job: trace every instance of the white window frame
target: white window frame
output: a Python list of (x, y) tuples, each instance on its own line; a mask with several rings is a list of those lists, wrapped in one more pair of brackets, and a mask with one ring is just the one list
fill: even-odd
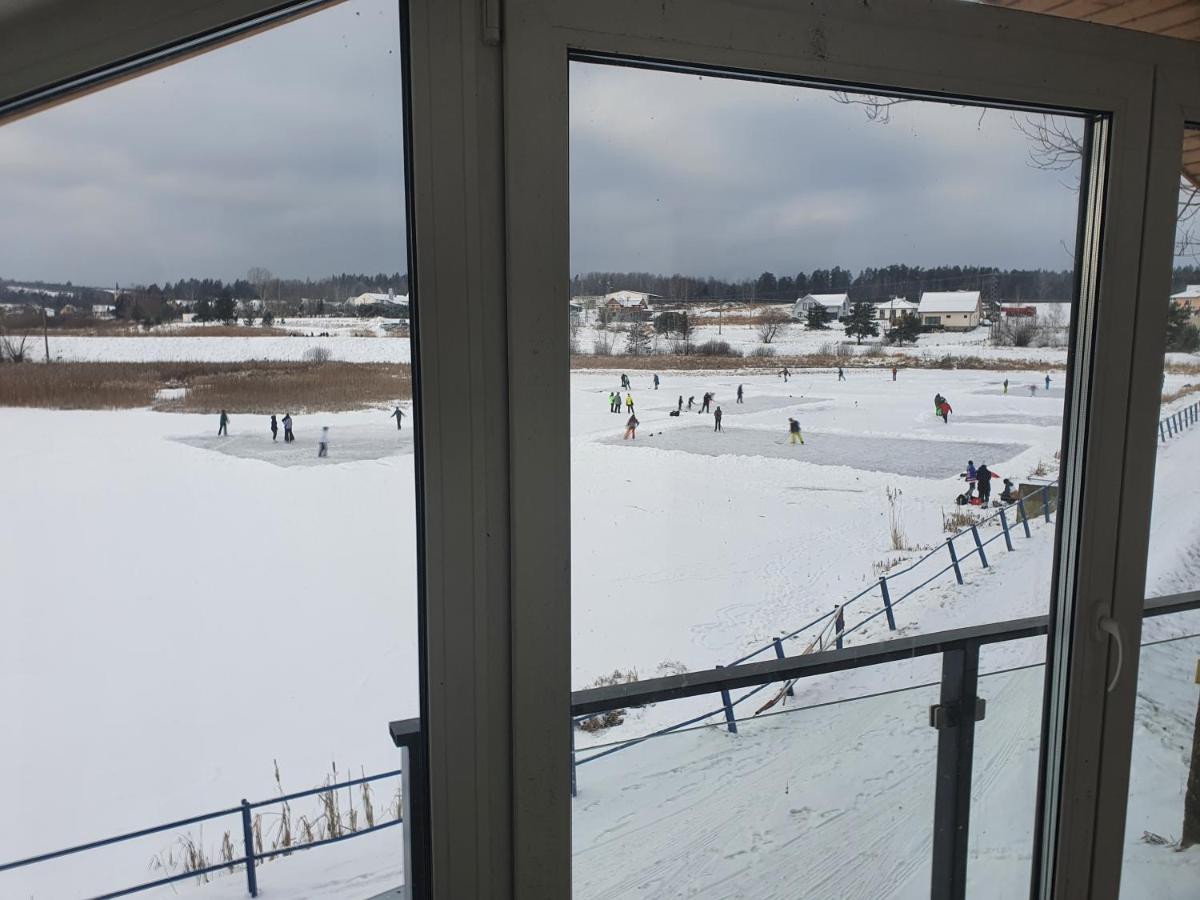
[[(566, 304), (568, 278), (567, 53), (579, 50), (1037, 104), (1106, 110), (1113, 116), (1095, 336), (1091, 414), (1074, 423), (1072, 447), (1088, 447), (1080, 526), (1063, 535), (1065, 565), (1058, 590), (1079, 600), (1059, 605), (1057, 675), (1050, 681), (1051, 757), (1071, 761), (1043, 792), (1056, 812), (1045, 867), (1034, 887), (1040, 897), (1115, 897), (1119, 873), (1152, 479), (1152, 409), (1137, 402), (1160, 378), (1164, 312), (1156, 302), (1168, 282), (1182, 120), (1200, 121), (1200, 110), (1186, 106), (1199, 81), (1198, 49), (1181, 42), (949, 0), (816, 0), (804, 4), (769, 0), (399, 0), (408, 18), (414, 273), (419, 279), (419, 382), (422, 416), (426, 732), (430, 757), (434, 896), (441, 898), (564, 898), (570, 896), (571, 857), (569, 780), (570, 538)], [(10, 116), (91, 88), (86, 75), (109, 66), (169, 48), (280, 8), (273, 0), (32, 0), (0, 8), (0, 103)], [(1111, 615), (1125, 634), (1125, 668), (1112, 695), (1103, 692), (1113, 649), (1093, 636), (1100, 613)]]
[[(1095, 297), (1094, 316), (1082, 316), (1064, 457), (1069, 469), (1051, 629), (1054, 652), (1046, 704), (1041, 859), (1031, 890), (1043, 897), (1116, 896), (1123, 816), (1102, 818), (1099, 813), (1124, 804), (1123, 779), (1111, 773), (1109, 750), (1128, 728), (1132, 707), (1104, 691), (1112, 649), (1096, 630), (1097, 617), (1110, 614), (1127, 626), (1114, 594), (1126, 569), (1144, 569), (1145, 540), (1118, 540), (1122, 513), (1149, 499), (1141, 481), (1114, 492), (1131, 465), (1126, 440), (1134, 381), (1129, 339), (1156, 281), (1142, 271), (1143, 242), (1157, 248), (1164, 236), (1142, 232), (1148, 183), (1164, 180), (1165, 159), (1150, 156), (1156, 68), (1164, 64), (1185, 68), (1198, 58), (1193, 45), (1102, 27), (965, 3), (890, 0), (855, 5), (828, 0), (802, 4), (749, 0), (693, 0), (689, 2), (506, 0), (503, 37), (511, 431), (523, 437), (511, 446), (514, 747), (514, 873), (519, 897), (569, 897), (571, 860), (568, 720), (570, 673), (570, 485), (565, 295), (569, 285), (568, 60), (572, 54), (615, 56), (1049, 107), (1091, 110), (1108, 116), (1097, 173), (1105, 189), (1085, 232), (1090, 253), (1099, 259), (1098, 281), (1085, 276), (1080, 296)], [(1135, 666), (1121, 676), (1127, 686), (1137, 678)]]

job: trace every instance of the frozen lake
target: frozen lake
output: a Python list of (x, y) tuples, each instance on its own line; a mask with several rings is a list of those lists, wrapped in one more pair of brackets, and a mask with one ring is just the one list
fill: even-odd
[(622, 445), (627, 448), (668, 450), (712, 456), (735, 455), (790, 459), (827, 466), (841, 466), (872, 472), (884, 472), (926, 478), (949, 478), (963, 471), (968, 460), (987, 464), (1000, 474), (996, 467), (1028, 449), (1028, 445), (964, 440), (940, 440), (817, 432), (804, 432), (804, 445), (791, 444), (787, 431), (759, 426), (738, 427), (725, 418), (722, 432), (714, 432), (712, 426), (690, 426), (658, 431), (639, 429), (637, 439), (626, 440), (619, 436), (604, 438), (602, 443)]

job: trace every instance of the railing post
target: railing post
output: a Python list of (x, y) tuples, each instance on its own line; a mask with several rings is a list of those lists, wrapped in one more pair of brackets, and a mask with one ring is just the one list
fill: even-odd
[(1008, 551), (1012, 553), (1013, 547), (1004, 507), (999, 509), (999, 516), (1006, 545)]
[(1023, 497), (1019, 497), (1017, 503), (1019, 517), (1024, 529), (1024, 532), (1027, 539), (1031, 537), (1031, 533), (1027, 513), (1023, 501)]
[(984, 705), (977, 697), (979, 646), (968, 642), (963, 648), (944, 651), (942, 659), (942, 675), (939, 705), (930, 708), (930, 725), (939, 730), (938, 739), (932, 857), (931, 900), (960, 900), (966, 896), (973, 753), (975, 722), (983, 718)]
[(1159, 427), (1160, 439), (1164, 442), (1166, 441), (1165, 430), (1162, 422), (1160, 419)]
[(246, 872), (248, 891), (252, 898), (257, 897), (258, 892), (251, 815), (251, 807), (244, 797), (241, 801), (241, 812), (243, 835)]
[(845, 629), (844, 610), (842, 606), (836, 607), (835, 622), (835, 633), (837, 649), (842, 651), (843, 647), (843, 633)]
[(971, 530), (975, 545), (983, 568), (988, 568), (988, 561), (976, 525), (972, 524)]
[[(785, 658), (785, 652), (782, 645), (782, 641), (780, 637), (774, 637), (773, 642), (777, 656), (777, 658), (781, 659)], [(795, 696), (793, 688), (790, 681), (789, 682), (786, 691), (786, 696), (793, 697)]]
[(890, 598), (889, 590), (887, 584), (886, 576), (881, 576), (879, 581), (886, 617), (888, 622), (889, 630), (896, 631), (896, 626)]
[(1049, 485), (1043, 485), (1041, 490), (1042, 496), (1044, 517), (1046, 522), (1051, 522)]
[(573, 716), (569, 716), (571, 736), (571, 795), (573, 798), (577, 796), (577, 783), (576, 750), (575, 740), (576, 724)]
[(1172, 426), (1172, 422), (1169, 416), (1166, 421), (1168, 433), (1168, 437), (1173, 437), (1174, 433)]
[[(727, 725), (727, 730), (732, 734), (737, 734), (737, 730), (736, 719), (728, 690), (723, 687), (720, 692), (724, 708), (724, 712)], [(719, 665), (715, 668), (724, 668), (724, 666)]]
[(389, 729), (394, 744), (401, 749), (401, 774), (404, 883), (401, 894), (403, 900), (428, 900), (430, 893), (428, 870), (430, 855), (430, 828), (424, 744), (420, 719), (407, 719), (390, 722)]
[(953, 568), (958, 584), (962, 585), (964, 582), (959, 564), (958, 558), (953, 543), (953, 537), (947, 539), (946, 544), (949, 550)]

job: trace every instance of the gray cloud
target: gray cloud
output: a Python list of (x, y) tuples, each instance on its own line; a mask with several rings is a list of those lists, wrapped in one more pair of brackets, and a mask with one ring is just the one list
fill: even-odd
[(1069, 187), (1074, 173), (1041, 171), (1028, 165), (1028, 146), (1007, 112), (916, 101), (894, 108), (890, 124), (869, 123), (862, 108), (837, 104), (822, 90), (577, 63), (571, 69), (571, 129), (572, 271), (642, 270), (736, 277), (768, 270), (781, 274), (836, 265), (852, 268), (898, 262), (913, 264), (991, 264), (1008, 267), (1069, 267), (1075, 228), (1077, 196)]
[[(97, 284), (162, 281), (192, 275), (237, 278), (256, 265), (296, 278), (345, 271), (405, 270), (399, 23), (393, 0), (354, 0), (272, 31), (0, 127), (0, 276)], [(571, 270), (644, 270), (733, 277), (843, 265), (960, 263), (1068, 267), (1076, 213), (1071, 174), (1041, 172), (1027, 165), (1027, 146), (1007, 113), (918, 102), (898, 107), (889, 125), (870, 124), (860, 108), (834, 104), (824, 92), (776, 85), (573, 63), (571, 70)]]
[(0, 131), (0, 276), (97, 283), (162, 281), (190, 275), (235, 278), (257, 264), (290, 276), (315, 276), (337, 271), (406, 271), (399, 22), (395, 2), (358, 0), (1, 127)]

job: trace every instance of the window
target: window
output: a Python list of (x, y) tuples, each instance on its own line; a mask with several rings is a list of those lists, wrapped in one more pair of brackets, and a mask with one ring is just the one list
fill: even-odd
[[(1197, 278), (1195, 216), (1197, 197), (1194, 168), (1200, 133), (1192, 127), (1184, 132), (1170, 297), (1166, 299), (1166, 350), (1162, 363), (1161, 397), (1152, 398), (1158, 410), (1152, 510), (1145, 585), (1146, 609), (1138, 673), (1121, 889), (1123, 896), (1184, 896), (1195, 893), (1200, 882), (1200, 856), (1195, 846), (1200, 840), (1200, 732), (1196, 731), (1200, 613), (1194, 610), (1200, 583), (1197, 550), (1200, 545), (1200, 511), (1195, 507), (1192, 472), (1200, 443), (1200, 388), (1196, 383), (1200, 367), (1200, 340), (1192, 299)], [(1171, 606), (1188, 611), (1153, 615)]]
[[(402, 765), (383, 728), (389, 720), (419, 716), (416, 423), (411, 365), (401, 25), (395, 3), (353, 0), (127, 79), (0, 126), (4, 270), (0, 285), (0, 421), (6, 440), (4, 625), (0, 628), (0, 705), (7, 724), (0, 761), (19, 782), (0, 836), (0, 866), (49, 853), (52, 858), (0, 870), (0, 895), (91, 896), (158, 881), (225, 883), (233, 896), (253, 883), (280, 896), (321, 889), (339, 897), (373, 897), (405, 881), (400, 833)], [(182, 824), (61, 857), (56, 852), (181, 820)], [(302, 853), (303, 845), (354, 837)]]
[[(605, 690), (651, 678), (794, 657), (1047, 613), (1052, 595), (1065, 399), (1072, 374), (1079, 194), (1088, 132), (1085, 117), (852, 93), (820, 87), (583, 60), (571, 63), (571, 301), (584, 310), (570, 325), (573, 689)], [(927, 891), (944, 849), (938, 787), (947, 771), (927, 710), (958, 683), (929, 658), (577, 716), (575, 721), (574, 886), (576, 897), (612, 896), (632, 888), (702, 893), (720, 885), (739, 896), (808, 895), (852, 876), (873, 896), (904, 896)], [(1034, 837), (1045, 642), (1009, 641), (965, 650), (962, 663), (988, 705), (975, 728), (981, 747), (968, 788), (986, 817), (972, 833), (967, 886), (1028, 885)], [(895, 296), (935, 309), (920, 326), (876, 323), (874, 305)], [(1065, 164), (1049, 164), (1051, 132), (1074, 153)], [(1005, 315), (1018, 301), (1037, 310), (1032, 318)], [(979, 191), (982, 184), (1004, 184), (1005, 202)], [(994, 324), (977, 324), (981, 304)]]

